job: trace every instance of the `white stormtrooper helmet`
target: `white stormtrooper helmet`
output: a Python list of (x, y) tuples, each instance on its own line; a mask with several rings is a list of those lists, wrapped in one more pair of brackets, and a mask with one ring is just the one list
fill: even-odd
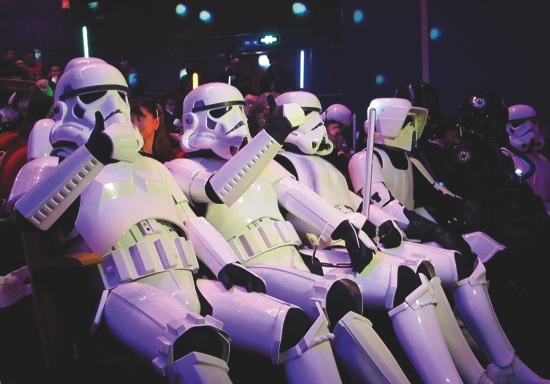
[(80, 146), (87, 142), (96, 122), (95, 113), (99, 111), (104, 117), (106, 127), (112, 123), (131, 124), (130, 111), (127, 94), (128, 88), (124, 77), (118, 69), (102, 60), (97, 58), (75, 58), (68, 63), (64, 72), (57, 84), (54, 96), (54, 118), (55, 122), (50, 133), (50, 143), (55, 147), (57, 143), (73, 143)]
[(105, 61), (99, 58), (91, 57), (78, 57), (70, 60), (65, 67), (65, 71), (68, 71), (74, 67), (77, 67), (85, 64), (94, 63), (106, 63)]
[(242, 93), (236, 88), (228, 84), (216, 82), (200, 85), (188, 93), (183, 102), (183, 125), (184, 133), (181, 139), (181, 147), (186, 152), (192, 152), (203, 149), (209, 149), (222, 158), (229, 159), (236, 154), (241, 147), (247, 144), (251, 137), (244, 109), (245, 102)]
[[(425, 126), (428, 114), (428, 109), (417, 107), (413, 107), (410, 101), (406, 99), (396, 98), (378, 98), (371, 101), (369, 112), (373, 107), (376, 112), (375, 133), (375, 142), (377, 143), (399, 148), (409, 151), (415, 147), (417, 138), (420, 137)], [(368, 133), (369, 122), (368, 117), (364, 124), (364, 130)]]
[(529, 105), (518, 104), (508, 108), (509, 120), (506, 126), (506, 129), (510, 138), (510, 142), (514, 147), (523, 152), (539, 151), (544, 145), (544, 140), (540, 134), (538, 125), (537, 112)]
[(326, 109), (321, 115), (321, 117), (324, 122), (335, 121), (345, 127), (351, 127), (352, 123), (352, 112), (345, 106), (341, 104), (333, 104)]
[(301, 106), (304, 112), (306, 120), (304, 124), (302, 124), (295, 130), (288, 135), (285, 142), (294, 146), (305, 154), (316, 154), (322, 156), (330, 154), (334, 146), (328, 137), (327, 131), (321, 116), (321, 104), (318, 98), (314, 94), (303, 91), (294, 91), (281, 94), (275, 100), (278, 106), (289, 103), (296, 103)]

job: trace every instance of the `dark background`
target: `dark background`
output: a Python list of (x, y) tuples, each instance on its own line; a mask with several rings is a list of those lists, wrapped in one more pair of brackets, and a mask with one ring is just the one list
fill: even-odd
[[(257, 55), (272, 49), (255, 45), (256, 38), (264, 33), (278, 33), (282, 43), (274, 47), (282, 53), (285, 64), (294, 71), (298, 80), (299, 50), (305, 50), (306, 76), (304, 89), (317, 94), (325, 108), (333, 102), (343, 103), (355, 112), (359, 127), (366, 117), (366, 110), (372, 98), (393, 96), (394, 90), (400, 84), (423, 79), (421, 43), (420, 0), (392, 0), (361, 2), (353, 0), (327, 1), (302, 1), (311, 8), (307, 17), (299, 18), (291, 14), (291, 1), (233, 1), (205, 0), (187, 2), (188, 14), (185, 18), (175, 16), (176, 0), (100, 0), (98, 10), (91, 11), (84, 0), (70, 0), (71, 9), (61, 9), (61, 0), (0, 0), (0, 49), (14, 46), (21, 55), (26, 49), (37, 48), (41, 50), (45, 64), (56, 61), (62, 63), (82, 54), (80, 26), (87, 25), (90, 39), (90, 55), (100, 57), (115, 65), (122, 55), (134, 58), (150, 93), (161, 93), (177, 91), (180, 69), (192, 63), (201, 71), (203, 81), (215, 80), (226, 64), (228, 54), (241, 53), (243, 65), (257, 85), (264, 70), (257, 66)], [(500, 94), (507, 105), (523, 103), (532, 105), (538, 112), (543, 126), (548, 126), (550, 98), (548, 90), (550, 62), (548, 51), (549, 29), (543, 0), (512, 1), (508, 0), (426, 0), (428, 11), (428, 28), (440, 27), (442, 37), (429, 43), (429, 81), (439, 89), (444, 113), (455, 113), (461, 101), (471, 89), (478, 86), (491, 88)], [(207, 26), (198, 20), (198, 12), (205, 7), (213, 13), (214, 21)], [(364, 21), (359, 24), (353, 22), (353, 12), (358, 9), (364, 11)], [(377, 85), (375, 78), (384, 74), (385, 82)]]

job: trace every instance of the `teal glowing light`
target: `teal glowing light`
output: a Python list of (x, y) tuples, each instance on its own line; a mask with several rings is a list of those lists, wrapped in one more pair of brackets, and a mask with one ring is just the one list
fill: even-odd
[(440, 38), (441, 34), (441, 32), (439, 28), (435, 27), (430, 30), (430, 39), (432, 40), (436, 40)]
[(210, 22), (212, 18), (210, 11), (204, 10), (200, 12), (199, 16), (200, 20), (204, 21), (205, 22)]
[(359, 23), (361, 23), (364, 19), (364, 14), (362, 10), (355, 10), (353, 14), (353, 21), (358, 24)]
[(178, 4), (175, 9), (176, 14), (180, 16), (187, 14), (187, 10), (186, 6), (182, 4)]
[(303, 15), (307, 12), (307, 8), (303, 3), (297, 2), (292, 5), (292, 10), (293, 14), (298, 15)]

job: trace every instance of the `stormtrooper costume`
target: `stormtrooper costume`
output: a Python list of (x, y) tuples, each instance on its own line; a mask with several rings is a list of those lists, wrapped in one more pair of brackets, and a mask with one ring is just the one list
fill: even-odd
[[(434, 182), (421, 164), (409, 155), (426, 122), (427, 110), (423, 108), (413, 107), (409, 100), (397, 98), (373, 99), (369, 108), (374, 108), (376, 117), (374, 140), (376, 144), (372, 161), (372, 181), (370, 202), (390, 215), (399, 225), (408, 237), (415, 238), (427, 243), (431, 242), (458, 252), (427, 252), (426, 256), (434, 266), (436, 275), (441, 277), (442, 285), (452, 292), (456, 306), (464, 323), (485, 354), (490, 363), (487, 369), (488, 376), (496, 383), (534, 383), (547, 382), (539, 377), (520, 361), (502, 330), (496, 317), (487, 292), (487, 283), (483, 264), (470, 249), (469, 244), (458, 235), (451, 233), (415, 212), (415, 183), (423, 183), (434, 188), (431, 199), (443, 199), (455, 210), (450, 213), (460, 215), (460, 210), (465, 208), (459, 198)], [(355, 192), (363, 194), (367, 169), (367, 151), (363, 150), (352, 157), (350, 164), (350, 172)], [(456, 363), (464, 380), (468, 382), (475, 381), (475, 371), (470, 368), (463, 371), (461, 365)], [(392, 249), (385, 249), (386, 252), (392, 253)], [(451, 338), (447, 337), (446, 341), (451, 342)], [(449, 344), (449, 349), (454, 350)]]
[[(331, 346), (327, 320), (320, 315), (314, 322), (299, 307), (265, 295), (265, 283), (260, 277), (244, 268), (227, 242), (206, 220), (195, 215), (180, 187), (162, 164), (138, 153), (142, 143), (141, 135), (131, 123), (126, 80), (116, 68), (97, 58), (77, 58), (70, 62), (56, 89), (54, 100), (55, 118), (51, 127), (50, 140), (53, 150), (51, 156), (39, 156), (25, 165), (19, 174), (9, 197), (9, 203), (14, 215), (25, 224), (46, 231), (54, 231), (62, 253), (91, 252), (101, 255), (102, 260), (93, 271), (98, 282), (96, 289), (101, 297), (93, 329), (104, 319), (111, 333), (133, 353), (151, 364), (159, 374), (168, 378), (170, 383), (230, 383), (227, 364), (230, 345), (270, 357), (274, 364), (284, 364), (288, 381), (294, 383), (341, 382)], [(234, 180), (245, 172), (234, 173), (235, 169), (253, 169), (274, 140), (264, 136), (265, 143), (250, 142), (250, 149), (262, 147), (246, 161), (246, 152), (212, 178), (212, 185), (224, 185), (226, 193), (232, 187), (223, 181)], [(200, 260), (220, 281), (197, 278)]]
[(544, 139), (540, 133), (536, 111), (530, 105), (519, 104), (508, 107), (509, 116), (509, 120), (506, 127), (510, 140), (510, 144), (518, 150), (529, 159), (531, 164), (527, 163), (525, 160), (521, 161), (517, 156), (513, 157), (516, 168), (516, 174), (519, 171), (531, 186), (534, 192), (542, 198), (547, 211), (550, 213), (550, 161), (546, 156), (539, 152), (545, 143)]
[[(393, 299), (398, 279), (398, 272), (400, 267), (408, 266), (417, 270), (419, 264), (425, 260), (434, 260), (441, 275), (428, 283), (434, 301), (439, 323), (431, 330), (437, 335), (430, 335), (423, 341), (419, 339), (415, 340), (416, 344), (403, 344), (408, 355), (421, 354), (425, 365), (439, 366), (441, 356), (446, 354), (436, 349), (437, 346), (449, 350), (462, 378), (467, 382), (489, 381), (463, 336), (441, 287), (440, 280), (445, 284), (456, 283), (456, 274), (454, 263), (454, 251), (408, 242), (401, 244), (402, 233), (389, 215), (376, 206), (369, 205), (369, 220), (378, 227), (378, 238), (380, 249), (369, 266), (355, 275), (356, 281), (362, 285), (363, 299), (366, 307), (388, 309), (392, 315), (397, 312), (393, 307)], [(357, 211), (361, 208), (362, 199), (349, 190), (342, 174), (323, 157), (332, 151), (332, 143), (327, 138), (327, 133), (320, 121), (319, 113), (321, 106), (317, 97), (309, 92), (286, 92), (276, 99), (277, 103), (297, 102), (307, 113), (306, 122), (288, 136), (285, 149), (275, 158), (301, 181), (350, 217), (361, 218), (363, 222), (367, 219)], [(307, 233), (308, 228), (292, 215), (287, 215), (287, 219), (293, 222), (309, 247), (315, 249), (342, 249), (341, 245), (329, 238), (320, 238), (314, 233)], [(323, 252), (319, 257), (324, 257), (324, 270), (330, 270), (332, 265), (344, 266), (347, 255), (340, 252)], [(439, 378), (433, 374), (438, 369), (430, 368), (423, 379), (427, 382), (436, 382)], [(441, 331), (445, 337), (445, 343), (433, 344), (433, 340), (438, 338)], [(385, 248), (391, 249), (396, 257), (389, 255)]]
[[(365, 233), (356, 230), (346, 216), (292, 177), (277, 162), (271, 161), (263, 172), (258, 172), (254, 181), (239, 195), (228, 199), (221, 193), (214, 193), (211, 181), (224, 167), (246, 150), (250, 143), (236, 151), (250, 136), (243, 108), (244, 98), (224, 83), (211, 83), (200, 86), (189, 93), (183, 103), (184, 133), (181, 144), (187, 156), (164, 163), (192, 203), (197, 214), (206, 218), (222, 235), (236, 252), (242, 264), (265, 280), (268, 294), (299, 306), (314, 319), (319, 317), (318, 307), (328, 319), (330, 329), (334, 335), (332, 346), (337, 360), (345, 375), (356, 382), (369, 383), (404, 383), (409, 382), (393, 356), (372, 328), (372, 324), (361, 315), (363, 306), (360, 288), (351, 275), (340, 273), (315, 274), (311, 272), (298, 251), (301, 241), (294, 227), (282, 217), (280, 206), (335, 238), (346, 238), (345, 245), (354, 255), (358, 264), (372, 254), (371, 250), (359, 246), (358, 237), (374, 248)], [(404, 278), (420, 283), (420, 278), (407, 268)], [(410, 298), (418, 305), (423, 305), (423, 297)], [(261, 130), (251, 143), (266, 133)], [(271, 100), (272, 110), (277, 110), (275, 102)], [(284, 137), (279, 143), (279, 150), (284, 142)]]

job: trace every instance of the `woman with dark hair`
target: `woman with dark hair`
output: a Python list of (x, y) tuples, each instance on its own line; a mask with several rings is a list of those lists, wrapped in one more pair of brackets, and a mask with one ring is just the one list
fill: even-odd
[(144, 144), (140, 152), (146, 156), (151, 157), (163, 163), (171, 160), (176, 157), (175, 153), (170, 143), (169, 134), (164, 121), (164, 115), (162, 106), (152, 100), (146, 99), (136, 99), (131, 102), (131, 115), (132, 123), (138, 128), (143, 138)]

